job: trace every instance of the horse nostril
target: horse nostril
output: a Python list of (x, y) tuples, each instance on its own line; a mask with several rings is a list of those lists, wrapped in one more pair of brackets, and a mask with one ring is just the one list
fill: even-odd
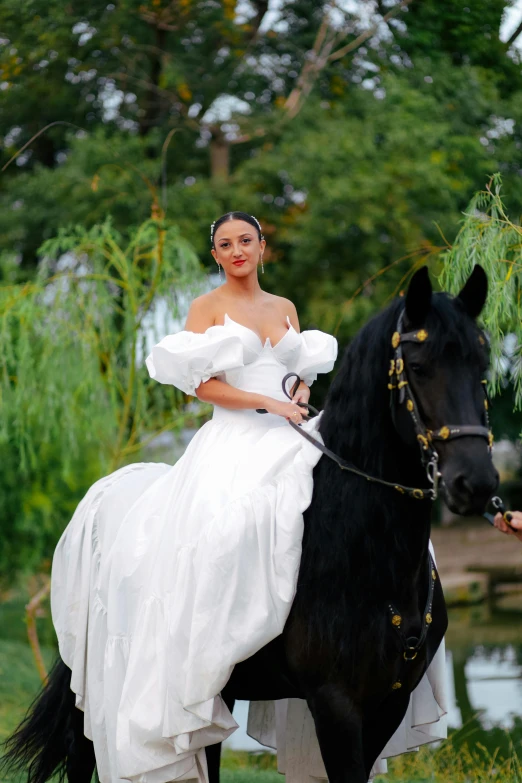
[(457, 474), (453, 480), (453, 488), (454, 492), (461, 496), (468, 497), (477, 497), (490, 496), (495, 493), (498, 486), (499, 477), (497, 471), (489, 477), (489, 481), (485, 479), (477, 484), (473, 484), (472, 477), (464, 473)]
[(470, 483), (469, 483), (465, 474), (458, 474), (454, 479), (454, 488), (459, 494), (470, 495), (473, 493), (473, 489)]

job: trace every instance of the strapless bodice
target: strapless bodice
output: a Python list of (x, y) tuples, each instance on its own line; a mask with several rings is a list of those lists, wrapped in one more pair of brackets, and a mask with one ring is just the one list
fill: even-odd
[[(292, 326), (287, 315), (287, 331), (273, 347), (269, 338), (263, 343), (257, 334), (249, 328), (235, 321), (226, 314), (224, 327), (241, 340), (243, 347), (243, 365), (231, 368), (216, 376), (238, 389), (245, 391), (268, 395), (274, 398), (289, 401), (282, 390), (282, 379), (289, 372), (289, 368), (294, 366), (301, 349), (302, 344), (300, 335)], [(289, 381), (288, 386), (295, 382), (295, 378)]]

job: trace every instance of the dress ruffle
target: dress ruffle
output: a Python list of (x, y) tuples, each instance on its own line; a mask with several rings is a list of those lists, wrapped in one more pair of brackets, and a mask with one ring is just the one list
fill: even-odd
[(226, 326), (216, 325), (209, 328), (203, 333), (184, 331), (166, 336), (154, 347), (146, 359), (146, 365), (151, 377), (161, 383), (173, 385), (190, 395), (194, 395), (199, 384), (218, 374), (243, 366), (243, 344), (239, 336), (232, 333)]
[(306, 330), (300, 333), (301, 341), (301, 348), (295, 361), (289, 363), (289, 371), (296, 372), (309, 387), (317, 378), (317, 374), (330, 372), (334, 365), (337, 356), (338, 346), (337, 341), (333, 336), (319, 330)]

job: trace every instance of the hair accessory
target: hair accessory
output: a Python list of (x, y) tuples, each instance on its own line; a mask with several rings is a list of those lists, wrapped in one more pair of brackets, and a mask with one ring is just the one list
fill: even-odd
[(211, 243), (213, 240), (214, 229), (215, 223), (218, 221), (214, 221), (211, 225), (210, 229), (211, 229), (210, 237), (211, 239)]
[(258, 226), (261, 237), (262, 239), (263, 237), (263, 235), (261, 226), (258, 220), (255, 216), (251, 215), (252, 219), (256, 222), (257, 226)]

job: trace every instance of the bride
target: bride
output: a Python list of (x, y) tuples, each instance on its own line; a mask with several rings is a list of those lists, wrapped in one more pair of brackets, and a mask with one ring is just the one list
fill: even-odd
[[(337, 354), (337, 339), (317, 329), (301, 332), (295, 306), (287, 299), (262, 291), (257, 276), (266, 243), (258, 219), (240, 211), (221, 216), (211, 227), (212, 254), (226, 280), (219, 288), (192, 301), (184, 330), (164, 337), (145, 360), (150, 376), (158, 382), (171, 385), (214, 405), (212, 419), (199, 429), (177, 464), (137, 463), (122, 468), (94, 483), (78, 506), (55, 551), (52, 568), (51, 609), (62, 660), (69, 666), (76, 706), (84, 712), (84, 735), (93, 740), (100, 783), (156, 783), (192, 779), (208, 781), (204, 747), (227, 738), (238, 727), (220, 695), (235, 665), (254, 654), (282, 632), (292, 604), (300, 561), (304, 511), (312, 501), (312, 471), (322, 453), (287, 423), (291, 420), (320, 440), (317, 417), (310, 420), (298, 402), (309, 402), (310, 386), (319, 374), (332, 370)], [(290, 370), (303, 379), (290, 402), (285, 396), (281, 381)]]

